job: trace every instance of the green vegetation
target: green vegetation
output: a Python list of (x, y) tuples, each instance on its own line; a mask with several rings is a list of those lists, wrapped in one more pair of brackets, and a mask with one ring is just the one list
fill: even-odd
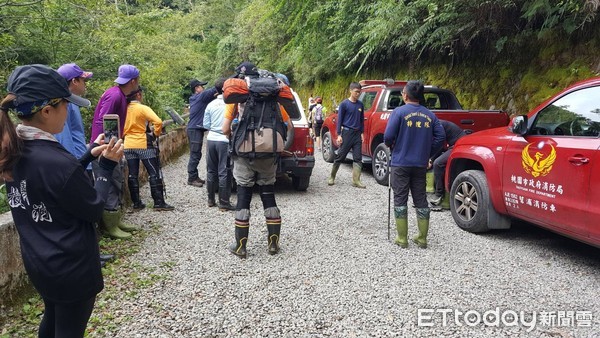
[(4, 184), (0, 184), (0, 214), (3, 213), (7, 212), (10, 210), (8, 205), (6, 189), (6, 185), (3, 183)]
[[(470, 0), (360, 1), (284, 0), (126, 0), (120, 1), (8, 0), (0, 4), (0, 83), (5, 83), (7, 76), (17, 64), (42, 63), (55, 67), (67, 62), (75, 62), (95, 73), (87, 96), (95, 103), (116, 76), (116, 70), (121, 63), (135, 64), (142, 72), (142, 82), (148, 89), (146, 97), (149, 105), (165, 118), (164, 107), (170, 105), (181, 111), (189, 95), (186, 84), (193, 77), (214, 81), (216, 77), (230, 75), (237, 64), (246, 59), (254, 61), (258, 66), (287, 74), (302, 96), (312, 92), (327, 98), (332, 95), (339, 101), (345, 96), (345, 88), (350, 80), (372, 77), (420, 78), (430, 83), (459, 90), (458, 97), (468, 108), (488, 108), (493, 105), (518, 111), (526, 110), (548, 96), (574, 81), (600, 72), (600, 65), (595, 53), (600, 43), (595, 34), (600, 27), (596, 16), (600, 6), (600, 0), (492, 0), (488, 1)], [(84, 111), (85, 123), (89, 122), (92, 110)], [(506, 107), (511, 99), (515, 101), (511, 107)]]
[[(116, 298), (123, 299), (131, 299), (135, 298), (139, 290), (151, 287), (167, 278), (168, 274), (175, 265), (172, 261), (161, 262), (157, 267), (142, 265), (132, 260), (132, 256), (140, 250), (147, 237), (160, 231), (159, 225), (153, 225), (148, 229), (136, 232), (131, 240), (110, 240), (103, 238), (100, 243), (101, 252), (114, 254), (117, 258), (112, 262), (108, 263), (102, 270), (104, 278), (105, 289), (97, 296), (94, 310), (88, 324), (87, 334), (92, 334), (96, 336), (111, 336), (110, 331), (117, 329), (118, 324), (113, 321), (113, 315), (106, 308), (107, 300)], [(0, 338), (19, 337), (36, 337), (38, 328), (43, 312), (43, 303), (39, 295), (30, 287), (26, 287), (12, 307), (4, 308), (0, 312)]]

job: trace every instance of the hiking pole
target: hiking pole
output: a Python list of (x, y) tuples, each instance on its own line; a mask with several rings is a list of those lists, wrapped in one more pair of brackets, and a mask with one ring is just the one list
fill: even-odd
[(391, 197), (391, 173), (390, 169), (391, 161), (391, 154), (389, 154), (388, 157), (388, 164), (387, 168), (388, 178), (388, 205), (387, 226), (387, 236), (388, 242), (390, 239), (390, 228), (391, 208), (391, 201), (390, 203)]
[(160, 135), (156, 137), (156, 138), (157, 160), (159, 169), (159, 177), (162, 183), (163, 191), (163, 197), (166, 201), (167, 197), (167, 193), (165, 181), (163, 175), (161, 162), (160, 164)]

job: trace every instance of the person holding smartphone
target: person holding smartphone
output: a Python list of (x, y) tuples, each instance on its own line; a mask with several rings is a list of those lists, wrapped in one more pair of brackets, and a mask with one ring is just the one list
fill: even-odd
[[(39, 328), (39, 337), (83, 337), (94, 306), (96, 295), (104, 288), (94, 223), (101, 218), (110, 186), (109, 177), (123, 154), (122, 141), (114, 139), (105, 145), (103, 135), (99, 135), (79, 161), (62, 147), (53, 135), (61, 131), (67, 118), (67, 102), (89, 107), (90, 102), (70, 92), (66, 80), (55, 71), (45, 65), (27, 65), (17, 67), (8, 78), (8, 94), (0, 103), (0, 137), (2, 144), (0, 151), (0, 174), (6, 182), (8, 201), (16, 228), (19, 234), (21, 252), (25, 269), (33, 285), (42, 297), (45, 308)], [(99, 156), (95, 186), (86, 174), (85, 169), (89, 162)], [(9, 111), (13, 111), (21, 122), (16, 129), (9, 116)]]
[[(95, 109), (92, 125), (91, 136), (91, 140), (95, 140), (104, 130), (104, 116), (108, 114), (116, 114), (119, 118), (119, 130), (123, 130), (126, 118), (127, 110), (127, 96), (139, 88), (139, 80), (140, 72), (135, 66), (127, 64), (119, 66), (118, 76), (114, 81), (117, 85), (110, 88), (103, 93)], [(124, 180), (124, 161), (121, 161), (117, 167), (113, 172), (109, 193), (102, 218), (102, 222), (106, 234), (113, 238), (120, 238), (122, 239), (131, 237), (130, 231), (137, 230), (137, 227), (122, 222), (122, 213), (121, 209)], [(92, 166), (95, 176), (98, 169), (98, 163), (93, 161)]]

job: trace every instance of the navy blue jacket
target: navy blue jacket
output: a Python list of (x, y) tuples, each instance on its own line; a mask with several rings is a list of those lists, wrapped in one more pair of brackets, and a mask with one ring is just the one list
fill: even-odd
[(390, 117), (384, 135), (384, 141), (387, 146), (392, 148), (392, 155), (391, 166), (402, 167), (427, 167), (429, 159), (435, 153), (443, 146), (445, 139), (445, 134), (444, 129), (436, 115), (423, 106), (416, 104), (405, 104), (405, 105), (395, 108)]
[(20, 237), (20, 244), (24, 265), (32, 283), (42, 297), (58, 303), (81, 301), (93, 297), (104, 288), (99, 259), (99, 251), (93, 222), (100, 220), (110, 184), (109, 179), (116, 163), (101, 157), (99, 163), (101, 171), (94, 188), (84, 170), (92, 158), (88, 151), (81, 162), (68, 153), (59, 143), (46, 140), (26, 140), (21, 157), (13, 170), (13, 181), (7, 183), (7, 193), (13, 219)]
[(357, 130), (363, 133), (364, 129), (364, 107), (363, 103), (359, 99), (357, 102), (353, 102), (348, 99), (343, 100), (338, 108), (337, 131), (337, 135), (341, 135), (341, 127), (343, 126), (352, 129)]
[(217, 97), (218, 92), (213, 86), (212, 88), (206, 89), (200, 93), (192, 95), (189, 100), (190, 106), (190, 117), (187, 129), (200, 129), (204, 130), (203, 123), (205, 110), (208, 104)]

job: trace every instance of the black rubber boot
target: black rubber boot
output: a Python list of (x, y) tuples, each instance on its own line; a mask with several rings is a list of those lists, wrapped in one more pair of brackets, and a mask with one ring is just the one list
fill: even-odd
[(145, 204), (141, 201), (140, 197), (139, 188), (139, 183), (137, 178), (130, 178), (132, 177), (128, 178), (128, 185), (132, 202), (133, 202), (133, 209), (138, 210), (144, 209), (145, 208)]
[(215, 198), (216, 186), (216, 182), (208, 181), (207, 181), (206, 185), (207, 189), (208, 203), (208, 207), (212, 207), (216, 206)]
[(246, 246), (249, 233), (249, 223), (250, 213), (249, 209), (244, 209), (236, 211), (235, 226), (235, 242), (229, 246), (229, 251), (233, 254), (244, 259), (247, 257), (247, 253)]
[(219, 210), (222, 211), (231, 211), (236, 210), (236, 207), (231, 204), (230, 202), (230, 198), (231, 192), (230, 187), (225, 184), (225, 185), (221, 186), (220, 185), (218, 189), (219, 201)]
[(168, 204), (164, 200), (164, 195), (163, 184), (163, 180), (155, 177), (151, 177), (150, 182), (151, 194), (154, 201), (154, 205), (153, 209), (157, 211), (169, 211), (174, 210), (174, 207)]
[(264, 210), (264, 213), (268, 230), (268, 250), (269, 254), (274, 255), (279, 252), (279, 244), (281, 224), (280, 210), (277, 207), (275, 198), (274, 185), (265, 185), (260, 187), (260, 194)]
[(278, 254), (280, 249), (279, 244), (281, 225), (281, 219), (279, 209), (276, 207), (272, 207), (265, 210), (265, 214), (267, 227), (268, 231), (268, 254), (273, 255)]

